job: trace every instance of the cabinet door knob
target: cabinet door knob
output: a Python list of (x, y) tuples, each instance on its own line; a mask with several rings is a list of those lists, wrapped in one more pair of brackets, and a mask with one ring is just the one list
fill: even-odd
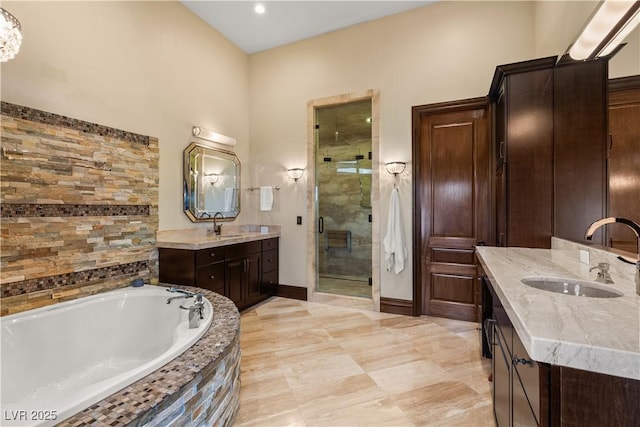
[(215, 279), (215, 276), (214, 275), (210, 275), (210, 279)]
[(210, 253), (210, 257), (215, 257), (215, 253)]
[(269, 263), (273, 262), (272, 259), (267, 259), (268, 264)]

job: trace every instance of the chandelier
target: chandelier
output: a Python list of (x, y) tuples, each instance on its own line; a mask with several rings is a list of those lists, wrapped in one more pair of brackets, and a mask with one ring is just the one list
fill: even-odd
[(21, 26), (19, 21), (10, 13), (4, 9), (0, 7), (0, 62), (6, 62), (14, 58), (19, 51), (22, 39)]

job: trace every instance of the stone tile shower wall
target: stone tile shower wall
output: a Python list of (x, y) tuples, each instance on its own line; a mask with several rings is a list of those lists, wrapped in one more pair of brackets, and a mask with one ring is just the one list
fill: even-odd
[[(325, 233), (319, 237), (318, 271), (320, 275), (333, 275), (357, 277), (367, 277), (371, 271), (372, 255), (371, 224), (368, 218), (371, 213), (371, 174), (347, 173), (338, 171), (338, 166), (343, 167), (365, 168), (371, 170), (373, 162), (368, 158), (371, 147), (371, 140), (346, 140), (343, 145), (333, 146), (328, 149), (322, 149), (316, 158), (316, 174), (319, 191), (318, 198), (320, 206), (319, 215), (323, 216)], [(327, 247), (327, 235), (330, 230), (345, 231), (351, 232), (351, 252), (343, 248)], [(346, 163), (355, 160), (357, 154), (365, 157), (352, 164)], [(331, 157), (331, 162), (324, 162), (324, 156)]]
[(157, 277), (156, 233), (158, 226), (158, 139), (12, 104), (2, 102), (0, 179), (1, 187), (0, 314), (5, 315), (129, 285), (132, 279)]

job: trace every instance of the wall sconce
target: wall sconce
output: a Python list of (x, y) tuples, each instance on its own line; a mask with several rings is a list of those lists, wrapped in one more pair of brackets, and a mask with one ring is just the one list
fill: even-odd
[(640, 2), (629, 0), (606, 0), (601, 4), (576, 41), (569, 49), (569, 54), (573, 60), (583, 60), (592, 59), (611, 54), (624, 39), (640, 22)]
[(220, 174), (212, 173), (208, 174), (206, 174), (204, 175), (206, 180), (212, 185), (215, 185), (219, 180), (221, 176)]
[(237, 142), (235, 138), (226, 136), (213, 131), (202, 128), (197, 126), (192, 126), (192, 135), (199, 138), (207, 140), (213, 142), (231, 146), (235, 146)]
[(301, 178), (304, 174), (304, 169), (300, 168), (292, 168), (287, 170), (287, 172), (288, 176), (296, 181)]
[(398, 174), (399, 174), (403, 173), (406, 167), (406, 163), (404, 162), (389, 162), (385, 164), (386, 171), (390, 174), (393, 174), (396, 178)]

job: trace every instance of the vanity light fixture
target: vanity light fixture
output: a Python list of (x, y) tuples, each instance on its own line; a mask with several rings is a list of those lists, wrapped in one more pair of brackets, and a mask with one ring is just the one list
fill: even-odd
[(300, 168), (292, 168), (287, 170), (287, 173), (290, 178), (297, 182), (297, 180), (301, 178), (304, 174), (304, 169)]
[(385, 163), (385, 167), (388, 173), (393, 175), (396, 176), (403, 173), (406, 167), (406, 163), (404, 162), (394, 161), (396, 162), (391, 162)]
[(213, 131), (196, 126), (192, 126), (192, 135), (199, 138), (224, 145), (235, 146), (237, 142), (235, 138), (223, 135)]
[(573, 60), (583, 60), (592, 59), (611, 54), (631, 31), (640, 23), (640, 2), (631, 0), (604, 0), (592, 17), (576, 41), (569, 49), (569, 54)]
[(14, 58), (19, 51), (22, 39), (21, 25), (17, 18), (3, 8), (0, 8), (0, 62), (6, 62)]

